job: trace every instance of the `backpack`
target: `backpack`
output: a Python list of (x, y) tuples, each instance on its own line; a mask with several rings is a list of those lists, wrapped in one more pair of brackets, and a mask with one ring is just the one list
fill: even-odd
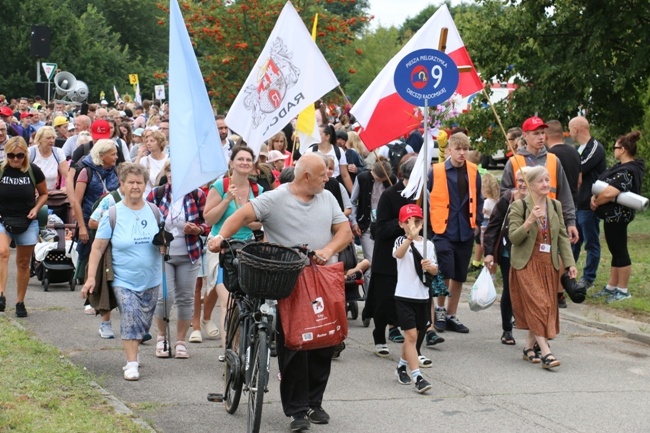
[[(36, 148), (35, 146), (31, 146), (29, 147), (30, 159), (30, 163), (32, 163), (35, 161), (36, 155)], [(56, 150), (55, 152), (53, 148), (53, 155), (58, 167), (59, 162), (60, 162), (56, 154)]]
[[(254, 182), (249, 179), (249, 183), (254, 196), (255, 197), (257, 197), (259, 193), (259, 188), (258, 184)], [(224, 177), (222, 181), (223, 181), (223, 189), (224, 193), (228, 191), (229, 186), (229, 182), (230, 178), (228, 177)]]
[[(338, 164), (340, 160), (341, 156), (341, 152), (339, 146), (335, 144), (331, 145), (333, 146), (335, 152), (336, 158), (336, 163)], [(311, 145), (310, 148), (313, 152), (318, 152), (318, 143)]]
[[(83, 154), (74, 166), (75, 170), (73, 181), (73, 185), (76, 186), (78, 176), (81, 171), (85, 166), (82, 164), (84, 157), (90, 153), (91, 147), (92, 142), (88, 142), (83, 144)], [(118, 156), (117, 165), (125, 161), (124, 155), (122, 151), (122, 146), (116, 142), (116, 147)]]
[(398, 172), (400, 162), (403, 157), (408, 154), (408, 152), (406, 147), (406, 143), (400, 141), (400, 142), (388, 145), (389, 151), (389, 161), (393, 171), (396, 175)]
[[(108, 211), (109, 213), (109, 221), (111, 230), (113, 233), (116, 223), (116, 209), (115, 205), (109, 207)], [(144, 202), (147, 203), (154, 214), (156, 221), (160, 221), (160, 211), (156, 205), (150, 202), (146, 201)], [(111, 236), (112, 237), (112, 232)]]

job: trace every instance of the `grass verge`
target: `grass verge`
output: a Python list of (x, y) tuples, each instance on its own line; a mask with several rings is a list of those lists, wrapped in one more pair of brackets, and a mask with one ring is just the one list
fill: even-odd
[(136, 424), (130, 416), (117, 413), (92, 383), (94, 377), (64, 359), (55, 347), (42, 343), (28, 332), (15, 325), (3, 313), (0, 317), (0, 390), (0, 432), (48, 432), (52, 433), (87, 432), (102, 432), (147, 433), (151, 431), (140, 425)]

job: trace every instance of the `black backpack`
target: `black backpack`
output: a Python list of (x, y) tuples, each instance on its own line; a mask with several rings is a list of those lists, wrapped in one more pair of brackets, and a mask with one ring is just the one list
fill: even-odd
[[(338, 145), (337, 144), (333, 144), (332, 146), (334, 149), (336, 157), (336, 164), (338, 165), (339, 162), (341, 157), (341, 151)], [(318, 152), (318, 143), (311, 145), (310, 147), (313, 152)]]
[(388, 158), (394, 174), (398, 174), (399, 164), (403, 157), (408, 154), (408, 152), (406, 147), (406, 143), (400, 141), (400, 142), (388, 145), (389, 151), (389, 158)]

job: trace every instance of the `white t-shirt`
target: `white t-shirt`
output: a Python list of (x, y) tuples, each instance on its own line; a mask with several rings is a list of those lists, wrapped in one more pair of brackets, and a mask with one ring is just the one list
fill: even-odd
[(155, 159), (149, 155), (141, 158), (140, 163), (142, 165), (149, 171), (149, 182), (147, 182), (145, 189), (144, 195), (145, 199), (149, 193), (154, 186), (157, 186), (156, 180), (162, 170), (164, 164), (169, 157), (164, 153), (164, 158), (160, 160)]
[[(45, 158), (41, 155), (39, 148), (33, 145), (30, 149), (30, 161), (39, 166), (44, 173), (47, 187), (48, 190), (54, 190), (57, 183), (59, 174), (58, 167), (59, 163), (67, 161), (65, 155), (62, 149), (57, 147), (52, 148), (53, 153), (49, 157)], [(31, 155), (35, 155), (34, 159)], [(54, 153), (56, 153), (56, 158), (54, 154)]]
[[(340, 174), (340, 165), (348, 165), (348, 163), (345, 154), (345, 150), (339, 148), (340, 153), (340, 157), (338, 161), (338, 164), (334, 163), (334, 171), (332, 177), (337, 178)], [(337, 145), (332, 145), (330, 151), (324, 154), (328, 156), (331, 156), (334, 161), (337, 162), (336, 157), (336, 152), (334, 148)], [(313, 152), (314, 152), (313, 148), (311, 147), (308, 149)], [(315, 152), (319, 152), (318, 148), (316, 148)]]
[[(422, 255), (423, 247), (423, 239), (421, 236), (419, 240), (413, 241), (406, 253), (402, 258), (396, 258), (397, 266), (397, 283), (395, 291), (395, 296), (397, 297), (420, 300), (426, 300), (430, 297), (429, 290), (423, 283), (415, 271), (413, 254), (410, 249), (415, 246)], [(434, 245), (431, 241), (427, 241), (427, 253), (426, 258), (430, 260), (437, 265), (437, 262)], [(406, 236), (400, 236), (395, 241), (393, 251), (393, 257), (395, 257), (395, 253), (398, 247), (406, 240)]]

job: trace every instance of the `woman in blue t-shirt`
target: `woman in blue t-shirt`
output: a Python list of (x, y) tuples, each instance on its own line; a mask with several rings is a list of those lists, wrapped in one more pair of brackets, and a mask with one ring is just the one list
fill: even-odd
[[(48, 195), (45, 177), (39, 167), (29, 163), (27, 145), (22, 137), (14, 137), (8, 141), (5, 147), (6, 156), (0, 167), (0, 313), (6, 310), (6, 299), (4, 293), (8, 276), (7, 272), (10, 253), (9, 248), (12, 240), (16, 243), (17, 292), (16, 317), (27, 317), (24, 301), (30, 276), (30, 261), (35, 245), (38, 241), (39, 228), (37, 218), (38, 212), (47, 200)], [(35, 192), (38, 192), (38, 199), (35, 199)]]

